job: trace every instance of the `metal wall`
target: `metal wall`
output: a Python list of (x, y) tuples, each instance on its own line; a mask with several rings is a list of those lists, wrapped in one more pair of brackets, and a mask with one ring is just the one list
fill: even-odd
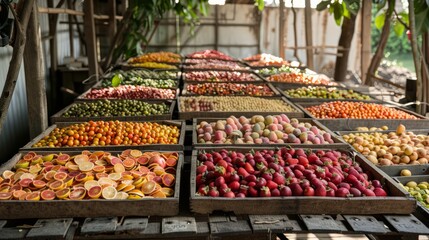
[[(5, 121), (0, 134), (0, 163), (7, 161), (11, 157), (18, 152), (19, 148), (29, 142), (29, 133), (27, 107), (27, 99), (25, 87), (25, 81), (24, 68), (22, 64), (17, 83), (8, 112), (6, 121)], [(58, 40), (58, 58), (59, 64), (62, 64), (64, 56), (70, 56), (68, 25), (64, 24), (58, 24), (58, 32), (57, 36)], [(0, 89), (2, 90), (4, 85), (13, 49), (10, 46), (6, 47), (0, 48)], [(49, 92), (49, 69), (50, 65), (49, 46), (49, 41), (47, 37), (43, 42), (43, 46), (44, 58), (46, 69), (45, 71), (46, 75), (47, 91)], [(47, 14), (40, 14), (39, 18), (42, 36), (47, 36), (49, 31), (48, 16)], [(75, 38), (75, 56), (79, 56), (79, 43), (76, 35)], [(45, 0), (39, 0), (37, 2), (39, 6), (47, 7)], [(68, 20), (67, 15), (60, 15), (58, 22)], [(55, 6), (58, 0), (54, 1)]]

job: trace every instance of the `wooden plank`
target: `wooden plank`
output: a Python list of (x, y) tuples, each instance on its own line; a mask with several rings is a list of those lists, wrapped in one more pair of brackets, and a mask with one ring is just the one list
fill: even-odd
[[(312, 20), (311, 22), (312, 16), (312, 11), (311, 7), (310, 0), (305, 0), (305, 25), (306, 45), (307, 46), (312, 46), (313, 42), (312, 33)], [(314, 69), (314, 65), (313, 56), (314, 56), (313, 49), (307, 49), (306, 51), (306, 55), (307, 65), (310, 69)]]
[(73, 221), (66, 235), (65, 240), (71, 240), (75, 239), (75, 234), (79, 226), (79, 221)]
[(359, 215), (344, 215), (345, 219), (355, 232), (384, 234), (388, 232), (382, 221), (378, 221), (375, 217), (371, 216)]
[(310, 232), (314, 231), (319, 232), (341, 232), (341, 228), (338, 224), (331, 216), (327, 215), (300, 215), (301, 218), (307, 228)]
[(150, 222), (145, 229), (142, 234), (149, 237), (152, 236), (159, 236), (161, 233), (161, 223), (159, 222)]
[(42, 50), (41, 42), (40, 29), (37, 11), (37, 3), (34, 2), (33, 8), (27, 30), (26, 29), (27, 39), (23, 56), (24, 60), (25, 78), (27, 98), (28, 120), (28, 124), (30, 131), (30, 138), (34, 138), (48, 127), (48, 115), (45, 80), (45, 69)]
[(18, 228), (1, 228), (0, 231), (0, 239), (24, 239), (29, 230), (30, 229)]
[(149, 218), (126, 218), (121, 225), (117, 226), (116, 232), (136, 233), (139, 233), (143, 231), (147, 228)]
[(215, 236), (226, 236), (248, 234), (252, 233), (251, 227), (250, 226), (246, 220), (238, 220), (240, 221), (232, 222), (220, 222), (208, 223), (210, 224), (211, 234)]
[(178, 216), (177, 217), (163, 218), (161, 227), (162, 229), (162, 234), (169, 234), (188, 233), (197, 233), (197, 227), (196, 222), (194, 217), (190, 217)]
[(287, 216), (285, 215), (249, 215), (250, 223), (252, 227), (254, 233), (261, 232), (268, 232), (281, 233), (293, 230), (293, 227), (289, 224), (289, 220)]
[(425, 226), (422, 222), (413, 215), (385, 215), (384, 217), (392, 226), (395, 229), (400, 233), (404, 233), (421, 234), (428, 235), (429, 233), (429, 228)]
[(209, 223), (207, 222), (196, 222), (197, 228), (197, 234), (209, 234), (210, 232)]
[(111, 233), (116, 231), (117, 226), (118, 222), (118, 218), (116, 217), (110, 217), (108, 218), (86, 218), (82, 226), (80, 231), (82, 236), (83, 235), (91, 235), (98, 234)]
[(89, 76), (93, 76), (94, 74), (96, 81), (98, 78), (98, 47), (96, 43), (96, 33), (94, 17), (94, 5), (93, 1), (85, 1), (83, 6), (84, 14), (84, 32), (86, 44), (86, 50), (88, 57)]
[(35, 225), (40, 227), (30, 229), (30, 230), (27, 235), (27, 237), (32, 238), (52, 238), (56, 239), (63, 238), (65, 237), (74, 219), (70, 218), (64, 218), (62, 219), (38, 219)]

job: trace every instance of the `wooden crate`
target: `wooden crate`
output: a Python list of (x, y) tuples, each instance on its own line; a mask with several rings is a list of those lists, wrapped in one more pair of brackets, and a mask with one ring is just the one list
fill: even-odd
[[(187, 83), (189, 82), (185, 83), (184, 84), (181, 95), (184, 96), (218, 96), (216, 95), (206, 94), (198, 95), (200, 94), (189, 93), (187, 90), (187, 86), (191, 84), (204, 84), (202, 83), (197, 82), (193, 83)], [(272, 85), (267, 83), (253, 83), (251, 84), (263, 86), (268, 86), (269, 88), (273, 93), (273, 95), (271, 96), (253, 96), (256, 97), (266, 97), (264, 98), (276, 97), (280, 96), (280, 92)], [(250, 95), (228, 95), (231, 96), (249, 96), (253, 97)], [(246, 84), (248, 83), (235, 82), (232, 84)], [(209, 82), (215, 84), (219, 83), (223, 83), (221, 82)]]
[[(369, 161), (358, 156), (355, 159), (365, 171), (369, 171), (374, 177), (384, 183), (391, 196), (387, 197), (349, 197), (345, 198), (331, 197), (308, 197), (304, 196), (288, 197), (275, 197), (263, 198), (259, 197), (239, 198), (226, 198), (218, 197), (216, 198), (196, 195), (196, 170), (198, 149), (193, 150), (191, 162), (191, 194), (190, 201), (191, 211), (195, 213), (205, 214), (209, 214), (215, 211), (233, 212), (236, 214), (357, 214), (361, 215), (378, 214), (409, 214), (415, 211), (416, 207), (416, 201), (408, 196), (405, 190), (400, 187), (394, 180), (378, 169), (374, 168)], [(228, 150), (236, 150), (246, 152), (250, 151), (251, 148), (228, 148)], [(218, 148), (212, 148), (208, 149), (201, 148), (201, 150), (209, 151)], [(276, 149), (274, 148), (263, 148), (266, 149)], [(252, 148), (256, 150), (260, 148)]]
[(74, 124), (73, 122), (59, 122), (51, 126), (32, 140), (27, 144), (21, 148), (21, 150), (34, 151), (73, 151), (92, 150), (115, 151), (122, 150), (125, 148), (131, 148), (149, 150), (154, 150), (158, 151), (162, 150), (169, 151), (183, 151), (184, 147), (184, 142), (186, 125), (184, 121), (177, 121), (162, 120), (158, 121), (149, 121), (152, 122), (156, 122), (161, 124), (165, 124), (177, 126), (180, 131), (180, 135), (177, 144), (149, 144), (133, 146), (134, 145), (121, 145), (99, 146), (85, 146), (63, 147), (56, 147), (52, 148), (48, 147), (33, 148), (32, 146), (46, 136), (51, 132), (57, 127), (65, 127)]
[[(330, 144), (322, 144), (318, 145), (312, 144), (298, 144), (294, 143), (272, 144), (245, 144), (247, 143), (241, 144), (206, 144), (198, 143), (198, 140), (196, 131), (196, 127), (200, 122), (204, 121), (211, 122), (215, 122), (218, 120), (223, 120), (226, 118), (194, 118), (192, 128), (192, 142), (193, 146), (198, 147), (208, 147), (206, 148), (215, 147), (225, 147), (238, 146), (272, 147), (274, 146), (279, 147), (289, 146), (294, 147), (306, 148), (327, 147), (328, 145), (335, 148), (342, 148), (349, 147), (349, 145), (339, 138), (330, 130), (321, 124), (316, 120), (305, 118), (298, 118), (299, 122), (307, 123), (306, 122), (318, 127), (319, 129), (331, 134), (334, 143)], [(240, 116), (235, 116), (238, 117)]]
[[(190, 84), (206, 83), (210, 82), (208, 83), (258, 83), (266, 81), (257, 74), (253, 72), (238, 70), (232, 72), (241, 72), (251, 74), (254, 78), (256, 80), (252, 81), (229, 81), (231, 80), (223, 81), (209, 81), (211, 80), (202, 81), (188, 80), (186, 77), (186, 73), (189, 72), (194, 72), (199, 71), (199, 70), (195, 70), (195, 71), (188, 69), (189, 70), (185, 70), (182, 74), (182, 78), (184, 82)], [(207, 70), (201, 70), (202, 71), (216, 71), (218, 70), (205, 69)], [(217, 71), (219, 72), (231, 72), (233, 71), (223, 70), (222, 71)]]
[(378, 127), (386, 126), (390, 129), (395, 129), (400, 123), (406, 126), (410, 129), (422, 129), (426, 128), (429, 124), (429, 119), (423, 116), (416, 113), (403, 108), (395, 107), (394, 108), (405, 112), (415, 116), (420, 119), (352, 119), (348, 118), (332, 119), (324, 119), (316, 118), (309, 112), (304, 108), (312, 106), (319, 104), (311, 103), (304, 103), (295, 103), (304, 113), (306, 117), (317, 119), (321, 123), (331, 130), (334, 131), (352, 131), (359, 127)]
[[(144, 102), (153, 103), (157, 104), (164, 103), (169, 106), (169, 110), (168, 114), (155, 115), (149, 116), (118, 116), (100, 117), (102, 116), (94, 117), (64, 117), (63, 114), (68, 111), (71, 107), (77, 103), (82, 101), (78, 101), (64, 108), (50, 118), (52, 124), (59, 122), (83, 122), (92, 120), (93, 121), (98, 121), (102, 120), (107, 121), (111, 120), (128, 121), (138, 121), (161, 120), (171, 120), (174, 109), (176, 104), (175, 100), (158, 101), (154, 100), (152, 101), (138, 100)], [(118, 100), (110, 100), (113, 101), (120, 101)], [(99, 100), (102, 101), (102, 99)]]
[[(401, 177), (394, 177), (394, 181), (395, 180), (398, 182), (403, 184), (404, 186), (407, 182), (411, 181), (414, 181), (418, 183), (424, 181), (429, 181), (429, 175), (415, 175), (417, 176)], [(429, 218), (429, 209), (424, 206), (423, 205), (423, 204), (417, 201), (417, 207), (418, 205), (417, 212), (421, 214), (426, 218)]]
[[(135, 200), (108, 200), (104, 199), (88, 200), (54, 200), (26, 201), (12, 200), (0, 201), (0, 216), (5, 219), (51, 218), (76, 217), (101, 217), (124, 216), (173, 216), (179, 214), (179, 202), (181, 173), (184, 161), (184, 156), (182, 152), (179, 152), (179, 160), (177, 164), (177, 168), (174, 188), (175, 190), (174, 196), (166, 198), (146, 198)], [(26, 151), (22, 151), (1, 166), (0, 167), (0, 172), (12, 169), (15, 164)], [(82, 151), (60, 151), (72, 155), (80, 154)], [(39, 154), (46, 154), (52, 152), (35, 151)], [(113, 154), (117, 154), (121, 152), (110, 152)]]
[[(365, 94), (366, 96), (367, 95), (372, 99), (368, 100), (347, 99), (334, 99), (314, 98), (300, 98), (292, 97), (288, 94), (284, 92), (286, 90), (295, 89), (303, 87), (319, 87), (322, 85), (303, 85), (299, 86), (295, 85), (278, 85), (276, 87), (281, 94), (287, 98), (292, 102), (300, 102), (305, 103), (310, 102), (308, 103), (321, 102), (342, 101), (364, 102), (369, 103), (382, 103), (382, 101), (377, 99), (373, 96), (369, 94)], [(333, 87), (337, 88), (341, 90), (347, 90), (347, 88), (340, 86), (325, 86), (328, 87)], [(360, 94), (364, 94), (363, 93), (357, 91), (353, 91)]]
[(191, 120), (194, 118), (221, 118), (219, 117), (226, 118), (232, 116), (230, 115), (251, 117), (251, 116), (260, 114), (269, 115), (274, 115), (285, 114), (291, 118), (300, 118), (304, 117), (304, 113), (287, 99), (283, 97), (269, 97), (269, 99), (276, 99), (281, 100), (291, 107), (297, 111), (295, 112), (274, 112), (270, 111), (264, 112), (257, 112), (253, 111), (245, 112), (239, 112), (235, 111), (227, 112), (212, 112), (214, 111), (206, 112), (182, 112), (180, 105), (180, 96), (178, 99), (178, 113), (179, 119), (186, 120)]

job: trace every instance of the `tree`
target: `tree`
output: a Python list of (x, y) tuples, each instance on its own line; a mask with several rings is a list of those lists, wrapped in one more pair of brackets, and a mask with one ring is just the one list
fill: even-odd
[(323, 0), (318, 4), (316, 10), (321, 11), (329, 8), (329, 13), (333, 14), (335, 21), (337, 25), (341, 26), (341, 33), (338, 44), (337, 54), (334, 77), (335, 81), (344, 81), (347, 73), (348, 60), (350, 48), (354, 33), (357, 13), (359, 12), (360, 7), (361, 3), (360, 0), (344, 0), (341, 2), (338, 0)]

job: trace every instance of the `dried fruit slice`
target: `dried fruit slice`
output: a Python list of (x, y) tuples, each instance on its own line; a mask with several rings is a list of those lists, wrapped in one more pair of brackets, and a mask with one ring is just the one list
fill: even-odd
[(108, 162), (104, 160), (98, 160), (94, 161), (95, 165), (100, 166), (104, 166), (108, 164)]
[(118, 173), (121, 173), (125, 171), (125, 167), (124, 166), (122, 163), (117, 163), (115, 164), (114, 165), (114, 171)]
[(120, 163), (122, 164), (122, 160), (121, 159), (116, 157), (112, 157), (110, 160), (111, 165), (114, 165)]
[(149, 195), (150, 194), (154, 191), (156, 187), (156, 183), (153, 181), (148, 181), (144, 183), (143, 182), (141, 189), (141, 190), (145, 195)]
[(98, 178), (98, 180), (104, 177), (107, 178), (108, 178), (108, 174), (104, 172), (100, 173), (96, 173), (95, 176), (97, 180)]
[(34, 179), (36, 176), (33, 174), (29, 173), (25, 173), (21, 175), (20, 178), (21, 179), (29, 178), (30, 179)]
[(134, 179), (133, 175), (129, 172), (127, 171), (121, 173), (121, 178), (124, 180), (130, 180)]
[(98, 181), (100, 185), (100, 186), (104, 187), (111, 186), (116, 187), (117, 185), (117, 183), (109, 178), (107, 177), (103, 177), (98, 180)]
[(26, 168), (29, 166), (30, 162), (26, 160), (22, 159), (20, 160), (16, 163), (14, 167), (15, 169)]
[(89, 155), (87, 156), (91, 155), (91, 152), (87, 150), (83, 150), (82, 153), (84, 155)]
[(121, 191), (127, 187), (128, 185), (124, 183), (120, 183), (122, 184), (119, 184), (116, 188), (117, 191)]
[(158, 198), (166, 198), (166, 195), (163, 191), (159, 190), (154, 192), (150, 195), (153, 197)]
[(34, 187), (39, 189), (44, 187), (46, 186), (46, 182), (45, 182), (41, 180), (33, 180), (31, 185), (34, 186)]
[(49, 188), (55, 191), (59, 190), (64, 188), (65, 186), (64, 182), (61, 180), (57, 180), (53, 182), (48, 185)]
[(15, 173), (14, 172), (9, 170), (5, 170), (2, 175), (4, 179), (11, 179)]
[(10, 186), (10, 191), (13, 192), (13, 191), (22, 190), (22, 186), (17, 183), (15, 184), (11, 187)]
[(130, 170), (133, 168), (134, 168), (135, 164), (136, 164), (135, 160), (130, 158), (125, 158), (127, 159), (123, 160), (123, 167), (124, 165), (125, 169)]
[(120, 155), (122, 157), (128, 157), (129, 156), (131, 151), (133, 150), (131, 149), (127, 149), (123, 151), (122, 152)]
[(13, 194), (11, 193), (13, 192), (0, 192), (0, 200), (9, 200), (11, 199)]
[(18, 172), (16, 172), (13, 176), (13, 178), (12, 178), (14, 182), (19, 181), (21, 176), (25, 173), (20, 171)]
[(175, 181), (175, 176), (171, 174), (167, 173), (166, 173), (161, 176), (162, 180), (162, 182), (165, 186), (169, 187), (173, 185)]
[(24, 155), (23, 159), (27, 161), (28, 161), (32, 160), (35, 155), (36, 157), (36, 153), (34, 152), (28, 152), (28, 153)]
[(84, 188), (88, 190), (92, 187), (96, 186), (100, 186), (99, 182), (95, 180), (88, 180), (90, 181), (86, 181), (84, 184)]
[(155, 166), (152, 171), (157, 175), (160, 176), (164, 174), (165, 174), (165, 169), (159, 166)]
[(144, 198), (140, 196), (135, 194), (129, 194), (129, 195), (127, 199), (133, 200), (137, 200), (142, 198)]
[(102, 187), (100, 186), (93, 186), (89, 189), (88, 190), (88, 196), (92, 199), (98, 199), (101, 195), (102, 191)]
[(70, 156), (67, 154), (60, 154), (56, 159), (57, 164), (61, 165), (65, 165), (67, 161), (68, 162), (70, 160)]
[(33, 158), (30, 163), (30, 165), (42, 164), (43, 162), (42, 156), (41, 155), (37, 155), (34, 157)]
[(114, 173), (110, 173), (108, 176), (108, 178), (114, 181), (117, 181), (121, 179), (122, 175), (120, 173), (116, 173), (116, 172)]
[(142, 156), (143, 153), (139, 150), (131, 150), (129, 153), (129, 155), (135, 158), (137, 158), (141, 156)]
[(106, 168), (104, 167), (106, 166), (101, 165), (98, 165), (94, 166), (92, 170), (97, 173), (99, 173), (104, 172)]
[(74, 177), (72, 177), (68, 176), (67, 178), (63, 180), (64, 183), (66, 187), (69, 187), (73, 185), (74, 181)]
[(121, 191), (126, 192), (128, 192), (136, 188), (135, 187), (134, 185), (128, 185)]
[(88, 172), (92, 170), (94, 166), (94, 163), (90, 162), (83, 162), (79, 164), (78, 163), (79, 169), (80, 170), (84, 172)]
[(165, 172), (168, 173), (175, 175), (177, 171), (175, 167), (167, 167), (166, 169), (165, 167)]
[(174, 195), (174, 190), (171, 188), (164, 187), (159, 191), (161, 191), (168, 197), (170, 197)]
[(59, 190), (55, 192), (56, 197), (60, 199), (64, 199), (68, 197), (69, 197), (70, 192), (70, 188), (66, 188)]
[(23, 178), (25, 179), (21, 179), (19, 182), (19, 186), (20, 184), (23, 188), (27, 187), (31, 184), (33, 180), (28, 178)]
[(137, 189), (134, 189), (132, 190), (128, 192), (126, 192), (130, 195), (136, 195), (142, 197), (146, 196), (144, 194), (144, 193)]
[(143, 174), (139, 171), (135, 170), (131, 170), (130, 172), (134, 178), (137, 178), (142, 176)]
[(88, 162), (89, 161), (89, 157), (86, 155), (80, 154), (82, 155), (78, 155), (74, 156), (74, 162), (78, 165), (79, 165), (84, 162)]
[(105, 199), (115, 199), (116, 195), (117, 195), (117, 191), (115, 187), (111, 186), (106, 186), (108, 187), (103, 188), (102, 193), (102, 197)]
[(51, 162), (56, 155), (57, 154), (49, 154), (44, 156), (43, 155), (42, 160), (45, 162)]
[(46, 172), (44, 175), (45, 180), (50, 181), (50, 180), (54, 179), (54, 177), (56, 173), (56, 171), (51, 171), (53, 170)]
[(13, 191), (12, 194), (13, 194), (13, 198), (19, 200), (22, 195), (27, 193), (26, 191), (22, 190), (15, 190), (17, 191)]
[(125, 192), (118, 192), (115, 197), (115, 199), (118, 199), (123, 200), (128, 198), (129, 194)]
[(48, 189), (41, 192), (41, 198), (44, 200), (51, 200), (55, 199), (56, 195), (54, 191)]
[(78, 188), (77, 188), (70, 192), (69, 197), (72, 200), (81, 200), (85, 197), (86, 193), (86, 189), (82, 187)]
[(88, 174), (84, 172), (81, 173), (74, 178), (77, 182), (87, 182), (85, 181), (89, 180), (88, 178)]
[(70, 177), (75, 177), (81, 173), (80, 171), (71, 171), (73, 172), (69, 172), (68, 175)]
[(65, 165), (65, 167), (67, 167), (69, 171), (75, 171), (79, 170), (79, 166), (75, 164), (74, 163), (69, 161), (69, 163), (68, 161)]
[(175, 158), (169, 157), (171, 158), (166, 158), (166, 166), (172, 167), (176, 166), (176, 165), (178, 161), (178, 160), (179, 159)]
[(140, 165), (139, 170), (142, 174), (148, 174), (146, 173), (150, 172), (149, 168), (145, 166), (141, 166)]
[(28, 193), (25, 198), (25, 200), (30, 201), (39, 201), (40, 199), (40, 193), (39, 191), (35, 191), (35, 192)]
[(64, 180), (68, 175), (67, 173), (63, 172), (56, 172), (54, 176), (54, 179), (57, 180)]
[(149, 161), (149, 158), (145, 156), (140, 156), (142, 157), (137, 158), (137, 162), (142, 165), (147, 165)]

